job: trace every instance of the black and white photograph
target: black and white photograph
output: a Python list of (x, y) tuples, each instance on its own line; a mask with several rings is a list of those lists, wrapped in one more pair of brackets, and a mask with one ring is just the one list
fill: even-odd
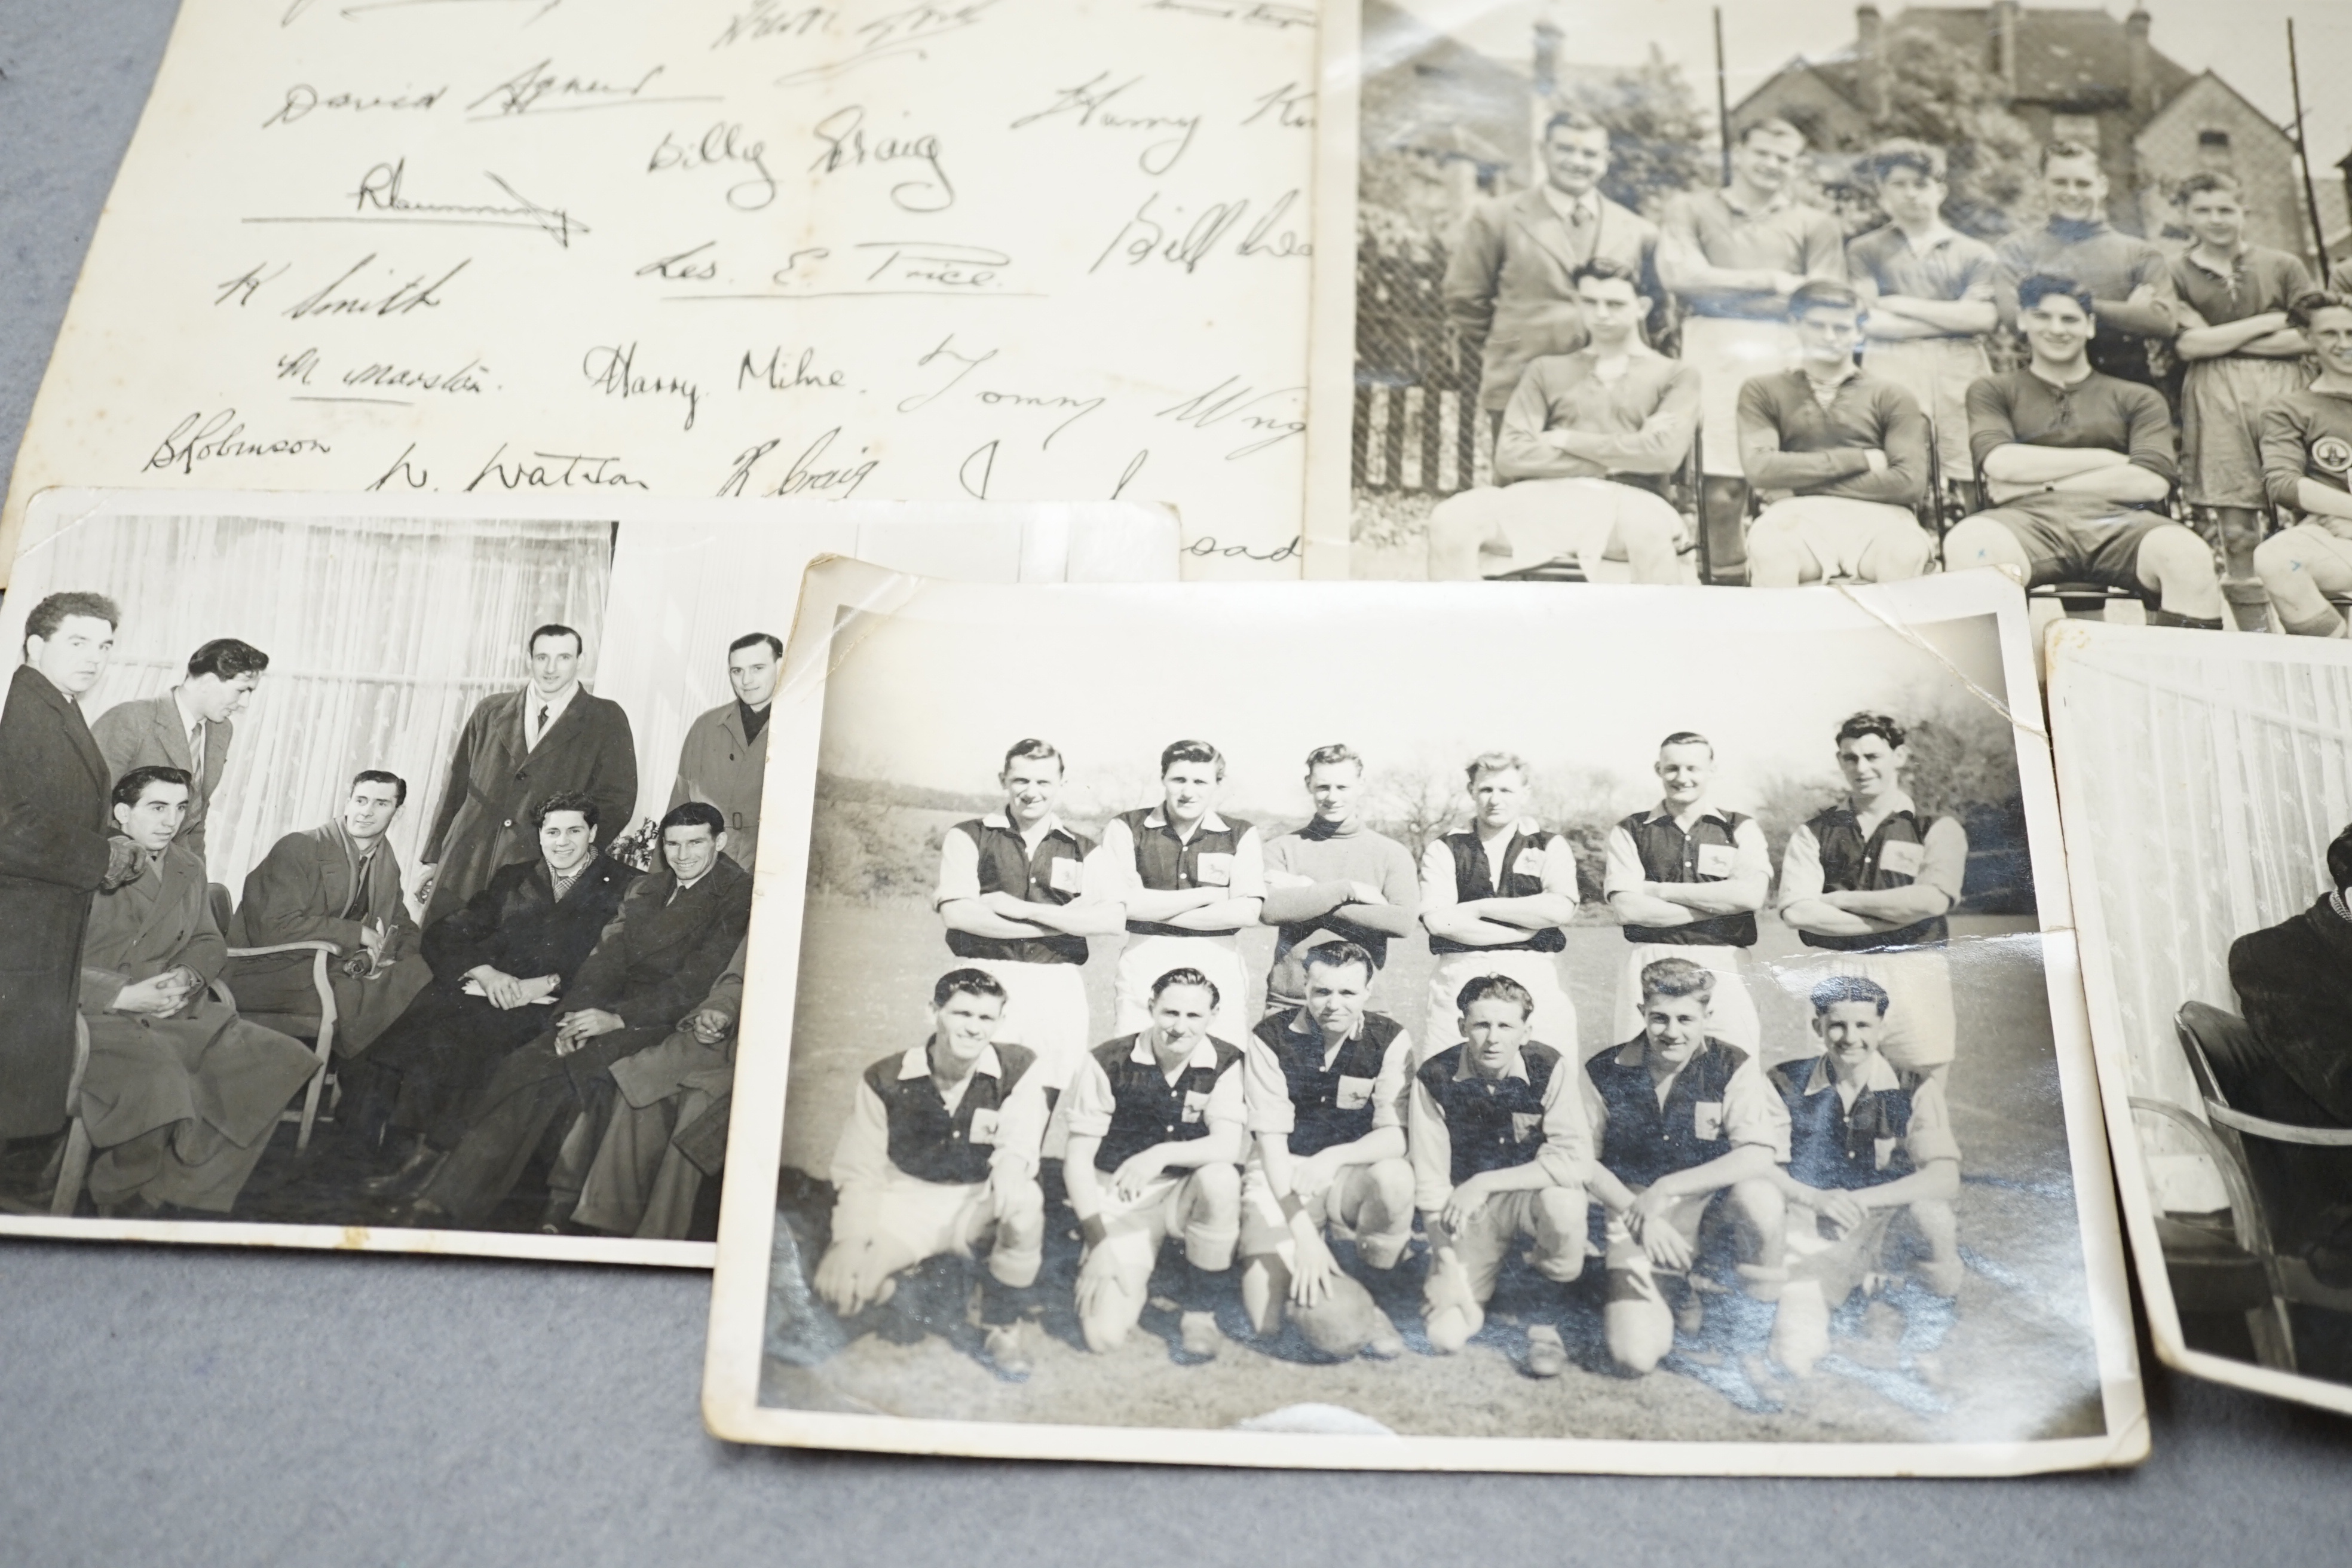
[(772, 708), (801, 571), (818, 553), (864, 547), (901, 563), (1015, 581), (1088, 560), (1173, 576), (1173, 521), (1136, 509), (889, 508), (718, 511), (719, 503), (567, 517), (437, 500), (386, 511), (364, 501), (49, 493), (40, 542), (17, 561), (0, 632), (21, 653), (0, 721), (0, 1231), (710, 1264)]
[(2352, 375), (2352, 123), (2333, 87), (2352, 67), (2352, 16), (2294, 0), (1947, 7), (1797, 0), (1735, 6), (1676, 0), (1611, 6), (1577, 0), (1346, 0), (1327, 18), (1308, 536), (1310, 576), (1793, 586), (2004, 566), (2027, 581), (2038, 626), (2065, 616), (2205, 629), (2340, 636), (2352, 570), (2342, 539)]
[[(2007, 704), (2033, 687), (2021, 595), (1990, 572), (1843, 595), (1740, 595), (1589, 588), (1566, 619), (1552, 590), (1349, 585), (991, 590), (831, 563), (811, 571), (777, 706), (745, 1031), (705, 1403), (713, 1431), (739, 1440), (919, 1451), (1255, 1465), (1979, 1474), (2133, 1462), (2144, 1450), (2138, 1385), (2076, 978), (2039, 932), (2067, 922), (2046, 751)], [(1738, 638), (1737, 675), (1702, 626)], [(1378, 655), (1334, 657), (1375, 626)]]
[(2053, 639), (2051, 708), (2074, 896), (2084, 929), (2084, 964), (2107, 1120), (2154, 1346), (2167, 1363), (2202, 1376), (2339, 1411), (2352, 1410), (2352, 1041), (2346, 1034), (2352, 942), (2352, 651), (2340, 642), (2232, 643), (2222, 652), (2178, 636), (2126, 627), (2070, 626)]

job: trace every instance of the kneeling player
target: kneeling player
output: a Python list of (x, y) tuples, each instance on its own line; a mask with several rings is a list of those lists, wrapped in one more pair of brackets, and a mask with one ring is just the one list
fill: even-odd
[[(1687, 1277), (1697, 1257), (1701, 1221), (1717, 1194), (1728, 1190), (1748, 1258), (1758, 1258), (1785, 1226), (1785, 1204), (1771, 1172), (1788, 1147), (1788, 1114), (1752, 1056), (1707, 1035), (1706, 1021), (1715, 976), (1689, 960), (1666, 957), (1643, 969), (1643, 1034), (1586, 1062), (1582, 1098), (1601, 1146), (1591, 1188), (1608, 1208), (1606, 1339), (1612, 1358), (1632, 1373), (1648, 1373), (1671, 1349), (1677, 1321), (1656, 1276)], [(1744, 1289), (1759, 1301), (1777, 1297), (1776, 1269), (1745, 1262), (1738, 1267)], [(1696, 1329), (1696, 1296), (1685, 1295), (1685, 1325)]]
[(1222, 1000), (1217, 987), (1198, 969), (1180, 968), (1160, 975), (1150, 990), (1150, 1027), (1098, 1046), (1080, 1066), (1069, 1088), (1065, 1181), (1087, 1247), (1076, 1282), (1076, 1305), (1086, 1342), (1096, 1352), (1116, 1350), (1139, 1320), (1164, 1241), (1181, 1233), (1185, 1244), (1180, 1295), (1181, 1348), (1187, 1356), (1206, 1359), (1218, 1352), (1215, 1304), (1239, 1236), (1240, 1175), (1246, 1115), (1240, 1048), (1207, 1033)]
[[(1574, 1071), (1559, 1051), (1530, 1037), (1535, 997), (1517, 980), (1500, 974), (1474, 977), (1458, 994), (1462, 1043), (1433, 1056), (1414, 1073), (1408, 1133), (1417, 1205), (1432, 1253), (1424, 1294), (1426, 1333), (1439, 1353), (1456, 1353), (1481, 1327), (1506, 1256), (1516, 1237), (1532, 1237), (1531, 1261), (1544, 1277), (1565, 1283), (1580, 1275), (1585, 1258), (1587, 1199), (1584, 1185), (1591, 1172), (1589, 1131), (1571, 1082)], [(1557, 1375), (1566, 1368), (1567, 1355), (1555, 1326), (1537, 1325), (1528, 1329), (1528, 1370), (1538, 1376)]]
[(1878, 1050), (1890, 997), (1869, 978), (1840, 975), (1823, 981), (1811, 992), (1812, 1028), (1825, 1047), (1822, 1056), (1781, 1064), (1768, 1075), (1790, 1114), (1790, 1157), (1788, 1166), (1771, 1175), (1790, 1205), (1785, 1247), (1769, 1246), (1760, 1261), (1788, 1268), (1770, 1342), (1779, 1363), (1801, 1377), (1827, 1351), (1831, 1315), (1878, 1268), (1889, 1224), (1898, 1211), (1907, 1211), (1929, 1250), (1918, 1272), (1927, 1300), (1910, 1310), (1906, 1349), (1924, 1351), (1940, 1338), (1962, 1275), (1953, 1204), (1958, 1190), (1958, 1150), (1952, 1135), (1940, 1081), (1896, 1072)]
[(814, 1290), (838, 1313), (846, 1317), (891, 1300), (900, 1273), (931, 1258), (988, 1256), (982, 1293), (985, 1353), (1000, 1372), (1018, 1375), (1029, 1368), (1019, 1326), (1025, 1293), (1040, 1270), (1045, 1207), (1036, 1173), (1046, 1109), (1034, 1054), (1021, 1047), (991, 1043), (1004, 1012), (1005, 989), (993, 976), (967, 967), (943, 974), (933, 990), (934, 1033), (927, 1043), (875, 1062), (864, 1072), (835, 1154), (832, 1174), (837, 1192), (830, 1243), (815, 1271)]
[(1411, 1239), (1414, 1177), (1406, 1158), (1404, 1105), (1411, 1079), (1412, 1041), (1402, 1025), (1365, 1008), (1374, 971), (1370, 954), (1353, 942), (1333, 942), (1304, 951), (1305, 1005), (1266, 1017), (1245, 1045), (1245, 1095), (1256, 1156), (1244, 1172), (1242, 1219), (1243, 1299), (1254, 1329), (1262, 1336), (1278, 1331), (1287, 1307), (1313, 1343), (1328, 1353), (1394, 1355), (1402, 1341), (1360, 1284), (1341, 1271), (1324, 1237), (1327, 1226), (1354, 1238), (1359, 1257), (1368, 1268), (1392, 1270)]

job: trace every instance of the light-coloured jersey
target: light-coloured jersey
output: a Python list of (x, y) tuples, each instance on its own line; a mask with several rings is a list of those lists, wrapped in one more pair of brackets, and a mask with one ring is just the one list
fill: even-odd
[[(1274, 1050), (1254, 1034), (1244, 1045), (1247, 1130), (1252, 1135), (1273, 1134), (1286, 1137), (1296, 1126), (1296, 1107), (1290, 1098), (1287, 1082)], [(1379, 1075), (1360, 1088), (1371, 1109), (1373, 1129), (1405, 1126), (1415, 1048), (1409, 1031), (1401, 1028), (1383, 1052)], [(1349, 1041), (1345, 1038), (1327, 1045), (1322, 1060), (1327, 1071)], [(1349, 1102), (1352, 1080), (1342, 1077), (1340, 1110), (1353, 1110), (1363, 1101)], [(1319, 1039), (1320, 1031), (1302, 1010), (1294, 1016), (1293, 1028), (1304, 1022), (1307, 1033)]]
[[(1089, 1052), (1074, 1074), (1065, 1097), (1069, 1136), (1099, 1139), (1108, 1133), (1117, 1107), (1115, 1091), (1100, 1062)], [(1213, 1126), (1222, 1124), (1242, 1131), (1247, 1129), (1248, 1113), (1243, 1077), (1246, 1054), (1217, 1077), (1200, 1108), (1199, 1120)], [(1180, 1072), (1216, 1066), (1214, 1045), (1204, 1037), (1180, 1068)], [(1140, 1064), (1155, 1062), (1148, 1034), (1137, 1036), (1129, 1059)]]
[[(1732, 846), (1700, 845), (1698, 870), (1703, 877), (1730, 880), (1769, 877), (1769, 850), (1759, 825), (1751, 817), (1746, 817), (1732, 831)], [(1612, 828), (1605, 842), (1603, 896), (1639, 890), (1650, 880), (1632, 836), (1622, 822)], [(1710, 864), (1709, 850), (1725, 849), (1721, 863)], [(1700, 814), (1722, 821), (1725, 814), (1711, 807)], [(1664, 808), (1654, 808), (1654, 818)]]
[[(830, 1174), (836, 1190), (883, 1181), (894, 1168), (888, 1157), (888, 1121), (885, 1103), (861, 1075), (835, 1149)], [(989, 1164), (992, 1173), (1002, 1172), (1009, 1177), (1034, 1178), (1037, 1173), (1040, 1149), (1048, 1117), (1042, 1074), (1032, 1065), (999, 1108)], [(903, 1080), (930, 1076), (928, 1046), (919, 1046), (903, 1054), (898, 1076)], [(1001, 1077), (1003, 1069), (994, 1047), (989, 1047), (972, 1070)], [(959, 1109), (973, 1079), (971, 1074), (941, 1098), (951, 1114)]]
[[(1591, 1122), (1570, 1080), (1583, 1078), (1571, 1053), (1560, 1056), (1541, 1097), (1543, 1145), (1536, 1159), (1557, 1184), (1575, 1180), (1591, 1158), (1594, 1145)], [(1416, 1077), (1412, 1083), (1406, 1123), (1410, 1162), (1414, 1176), (1416, 1207), (1427, 1214), (1442, 1210), (1454, 1190), (1452, 1141), (1444, 1110)], [(1515, 1056), (1505, 1070), (1505, 1078), (1528, 1079), (1523, 1057)], [(1456, 1079), (1472, 1075), (1465, 1045)]]
[[(1573, 849), (1564, 837), (1556, 835), (1544, 848), (1521, 850), (1521, 858), (1537, 858), (1531, 866), (1502, 867), (1495, 861), (1515, 835), (1531, 835), (1544, 829), (1529, 820), (1489, 841), (1483, 838), (1490, 885), (1499, 888), (1506, 875), (1516, 872), (1538, 874), (1545, 893), (1563, 895), (1574, 901), (1579, 894)], [(1423, 850), (1420, 864), (1421, 910), (1455, 906), (1462, 902), (1456, 885), (1453, 854), (1442, 838), (1433, 840)]]

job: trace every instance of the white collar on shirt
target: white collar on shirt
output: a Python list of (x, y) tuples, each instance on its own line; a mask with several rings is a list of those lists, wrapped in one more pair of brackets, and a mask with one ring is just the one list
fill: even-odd
[(1000, 811), (985, 815), (981, 820), (985, 826), (1019, 835), (1026, 845), (1032, 848), (1045, 838), (1066, 830), (1056, 814), (1049, 814), (1034, 830), (1034, 836), (1017, 827), (1006, 813)]
[[(1898, 1075), (1883, 1056), (1874, 1053), (1872, 1063), (1865, 1073), (1863, 1084), (1851, 1096), (1840, 1088), (1841, 1100), (1849, 1111), (1862, 1091), (1893, 1090), (1902, 1087)], [(1811, 1096), (1839, 1086), (1825, 1052), (1814, 1058), (1812, 1069), (1803, 1087), (1803, 1095)]]
[[(1213, 1039), (1204, 1035), (1182, 1065), (1185, 1069), (1213, 1068), (1216, 1065), (1217, 1056)], [(1157, 1065), (1158, 1058), (1151, 1043), (1150, 1029), (1138, 1034), (1129, 1059), (1133, 1063)]]
[(1865, 837), (1888, 817), (1903, 812), (1916, 812), (1916, 804), (1906, 792), (1898, 786), (1881, 796), (1875, 816), (1865, 818), (1860, 808), (1855, 805), (1850, 796), (1847, 802), (1848, 808), (1853, 812)]
[[(932, 1073), (929, 1054), (931, 1043), (928, 1041), (908, 1050), (902, 1055), (898, 1079), (903, 1081), (930, 1077)], [(1003, 1075), (1001, 1061), (992, 1044), (985, 1047), (967, 1077), (982, 1074), (1000, 1078)]]
[[(1705, 804), (1694, 818), (1693, 822), (1712, 818), (1727, 825), (1728, 819), (1724, 810), (1711, 804)], [(1653, 807), (1643, 817), (1644, 823), (1653, 823), (1662, 819), (1675, 819), (1675, 812), (1662, 800), (1658, 805)]]
[(1916, 255), (1924, 255), (1958, 238), (1958, 232), (1939, 219), (1925, 235), (1913, 237), (1897, 226), (1894, 226), (1906, 247)]
[[(1210, 809), (1201, 817), (1195, 826), (1194, 832), (1208, 831), (1223, 832), (1227, 830), (1227, 825), (1215, 810)], [(1164, 806), (1153, 808), (1144, 821), (1145, 827), (1154, 829), (1167, 827), (1169, 824)]]
[[(1479, 1076), (1472, 1063), (1470, 1046), (1465, 1042), (1461, 1048), (1463, 1053), (1454, 1077), (1456, 1081), (1469, 1080)], [(1505, 1079), (1517, 1079), (1523, 1081), (1529, 1079), (1523, 1055), (1515, 1050), (1502, 1075)]]
[(1597, 190), (1589, 191), (1580, 197), (1570, 197), (1547, 182), (1541, 188), (1546, 204), (1562, 222), (1573, 226), (1576, 213), (1581, 212), (1587, 222), (1597, 222), (1601, 215), (1599, 194)]
[(547, 713), (546, 725), (540, 731), (541, 735), (559, 720), (581, 689), (581, 682), (576, 679), (552, 699), (543, 697), (534, 685), (524, 688), (525, 710), (524, 721), (527, 731), (543, 708)]

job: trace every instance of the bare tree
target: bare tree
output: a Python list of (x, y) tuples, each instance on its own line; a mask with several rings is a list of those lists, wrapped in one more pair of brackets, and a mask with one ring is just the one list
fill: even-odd
[(1460, 821), (1465, 809), (1459, 775), (1454, 770), (1424, 764), (1392, 766), (1373, 771), (1369, 779), (1367, 816), (1374, 829), (1402, 843), (1417, 861), (1425, 848)]

